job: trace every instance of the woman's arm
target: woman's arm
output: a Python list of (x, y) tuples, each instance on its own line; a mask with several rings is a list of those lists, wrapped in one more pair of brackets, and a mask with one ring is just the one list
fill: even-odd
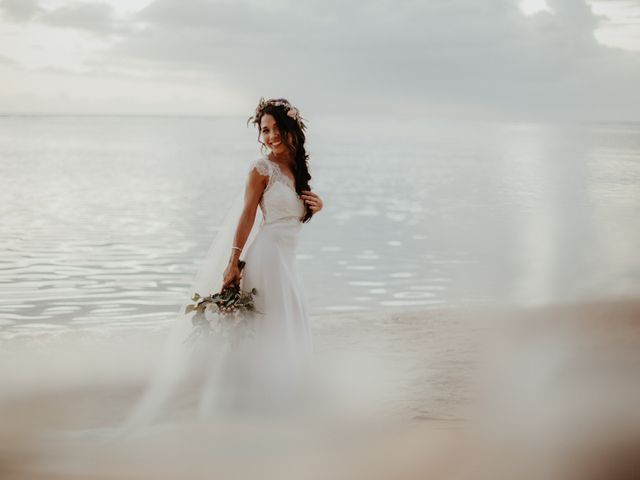
[[(255, 216), (260, 199), (266, 187), (269, 177), (261, 175), (254, 167), (250, 172), (246, 182), (244, 198), (244, 206), (237, 225), (233, 245), (234, 247), (243, 248), (255, 222)], [(241, 250), (232, 248), (229, 261), (223, 277), (223, 288), (240, 281), (241, 275), (238, 265), (238, 260), (240, 256)]]

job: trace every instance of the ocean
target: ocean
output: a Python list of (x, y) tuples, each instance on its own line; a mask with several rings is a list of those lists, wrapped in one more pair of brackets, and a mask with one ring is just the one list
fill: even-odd
[[(298, 256), (299, 271), (313, 316), (373, 311), (438, 309), (479, 305), (542, 305), (588, 299), (638, 297), (640, 286), (640, 123), (540, 124), (445, 122), (409, 116), (309, 117), (307, 139), (313, 189), (323, 198), (325, 209), (303, 227)], [(243, 188), (249, 162), (261, 155), (256, 130), (242, 117), (75, 116), (4, 116), (0, 119), (0, 336), (10, 337), (83, 328), (109, 330), (156, 327), (172, 320), (177, 309), (189, 294), (188, 289), (234, 195)]]

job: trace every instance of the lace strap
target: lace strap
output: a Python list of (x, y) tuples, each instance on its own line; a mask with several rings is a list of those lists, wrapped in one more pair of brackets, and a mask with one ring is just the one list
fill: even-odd
[(269, 177), (273, 176), (273, 168), (271, 164), (266, 159), (261, 157), (251, 162), (250, 165), (249, 171), (252, 171), (254, 168), (261, 176), (269, 176)]
[(260, 175), (268, 177), (268, 181), (267, 185), (265, 189), (270, 187), (276, 179), (277, 173), (276, 169), (272, 163), (264, 157), (260, 157), (250, 163), (250, 167), (249, 172), (255, 169)]
[(250, 171), (254, 169), (261, 175), (269, 177), (267, 188), (272, 185), (276, 180), (289, 186), (295, 190), (295, 186), (291, 179), (281, 171), (280, 166), (264, 157), (258, 159), (251, 162)]

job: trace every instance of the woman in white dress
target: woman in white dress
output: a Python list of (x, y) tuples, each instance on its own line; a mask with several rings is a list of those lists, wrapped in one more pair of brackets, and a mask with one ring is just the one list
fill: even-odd
[[(266, 407), (283, 404), (283, 396), (289, 396), (293, 380), (312, 349), (307, 309), (303, 289), (296, 270), (296, 252), (300, 228), (322, 209), (323, 203), (318, 195), (309, 190), (308, 156), (305, 150), (305, 126), (297, 109), (284, 99), (261, 100), (254, 115), (250, 119), (259, 129), (259, 139), (268, 152), (252, 163), (246, 184), (243, 209), (237, 224), (228, 264), (224, 272), (222, 288), (238, 283), (244, 292), (256, 288), (255, 307), (261, 313), (255, 322), (255, 334), (250, 342), (231, 351), (223, 369), (227, 382), (224, 386), (233, 406)], [(237, 264), (254, 224), (258, 206), (262, 214), (262, 221), (256, 234), (243, 256), (246, 265), (242, 272)]]
[[(181, 307), (176, 324), (167, 338), (164, 352), (155, 363), (154, 376), (125, 423), (124, 432), (157, 422), (159, 417), (189, 418), (195, 410), (197, 418), (206, 418), (231, 412), (259, 412), (287, 409), (300, 386), (299, 379), (312, 348), (307, 309), (303, 290), (296, 271), (296, 249), (301, 226), (322, 209), (323, 203), (319, 196), (310, 191), (309, 181), (308, 158), (305, 148), (305, 125), (297, 109), (284, 99), (261, 100), (250, 120), (259, 128), (259, 140), (266, 152), (251, 163), (243, 197), (237, 199), (205, 258), (192, 286), (192, 292), (208, 295), (236, 283), (244, 291), (257, 290), (253, 303), (259, 314), (253, 318), (253, 335), (239, 335), (242, 341), (230, 343), (217, 334), (198, 340), (197, 347), (183, 340), (192, 336), (191, 315), (187, 314), (186, 303)], [(258, 205), (263, 215), (259, 227), (254, 226)], [(237, 261), (242, 258), (246, 266), (241, 270)]]

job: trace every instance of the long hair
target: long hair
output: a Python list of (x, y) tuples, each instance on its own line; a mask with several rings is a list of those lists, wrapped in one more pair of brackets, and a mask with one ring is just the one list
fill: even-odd
[[(309, 182), (312, 178), (309, 172), (308, 164), (309, 156), (306, 151), (305, 146), (306, 137), (303, 130), (306, 128), (305, 124), (300, 120), (288, 115), (288, 111), (293, 108), (287, 100), (282, 98), (265, 101), (262, 97), (254, 115), (246, 123), (252, 122), (258, 127), (258, 141), (261, 145), (261, 151), (267, 146), (260, 140), (261, 135), (260, 128), (261, 119), (266, 114), (272, 115), (279, 130), (281, 139), (285, 146), (292, 152), (294, 159), (292, 170), (295, 181), (295, 189), (297, 194), (301, 195), (303, 190), (311, 190)], [(301, 220), (304, 223), (308, 222), (314, 214), (305, 201), (305, 213)], [(291, 133), (292, 141), (288, 140)]]

